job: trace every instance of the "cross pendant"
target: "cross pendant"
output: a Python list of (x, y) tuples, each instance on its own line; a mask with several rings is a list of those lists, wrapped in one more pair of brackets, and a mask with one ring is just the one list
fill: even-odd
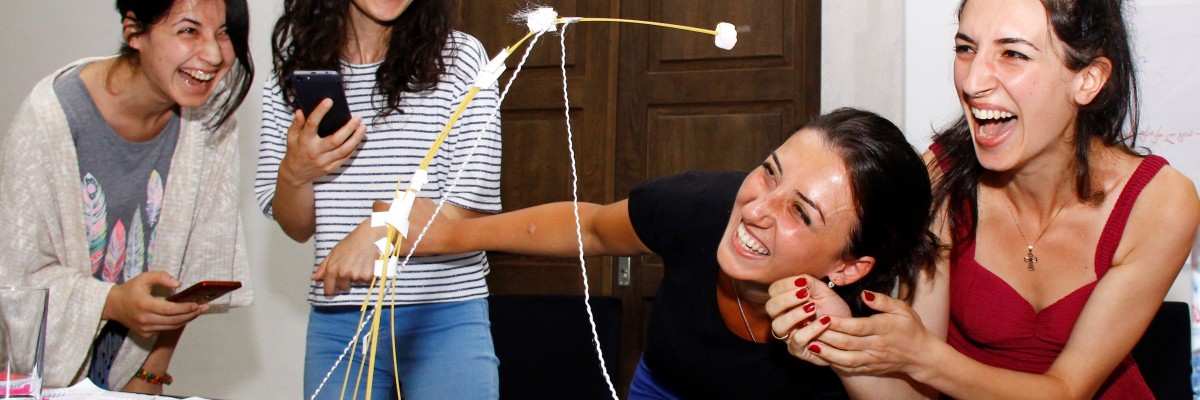
[(1028, 246), (1028, 251), (1027, 255), (1022, 260), (1027, 263), (1027, 271), (1035, 271), (1035, 264), (1039, 260), (1033, 252), (1033, 246)]

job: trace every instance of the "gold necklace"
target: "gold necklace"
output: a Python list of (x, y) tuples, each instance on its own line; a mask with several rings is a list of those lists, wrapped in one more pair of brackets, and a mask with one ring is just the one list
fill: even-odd
[(735, 294), (736, 303), (740, 314), (746, 327), (749, 334), (753, 342), (758, 343), (756, 336), (753, 332), (749, 323), (746, 315), (743, 308), (741, 299), (736, 280), (731, 277), (731, 283), (733, 287)]
[(1034, 253), (1034, 247), (1055, 220), (1058, 215), (1065, 207), (1068, 203), (1065, 203), (1057, 210), (1032, 243), (1029, 242), (1024, 234), (1020, 224), (1015, 216), (1012, 208), (1007, 202), (1005, 204), (1016, 227), (1023, 240), (1027, 245), (1027, 253), (1022, 260), (1027, 264), (1027, 271), (1035, 271), (1035, 265), (1038, 261), (1038, 257)]

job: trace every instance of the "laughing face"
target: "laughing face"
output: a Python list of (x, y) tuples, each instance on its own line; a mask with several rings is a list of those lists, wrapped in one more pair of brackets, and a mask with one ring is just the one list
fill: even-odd
[(1050, 159), (1072, 156), (1073, 146), (1070, 142), (1074, 132), (1078, 106), (1077, 101), (1080, 75), (1064, 65), (1064, 45), (1054, 34), (1049, 25), (1045, 8), (1038, 0), (970, 0), (961, 11), (959, 30), (955, 38), (954, 82), (971, 131), (978, 159), (985, 168), (994, 171), (1012, 170), (1044, 155), (1052, 155)]
[(842, 252), (847, 243), (851, 229), (857, 224), (849, 177), (844, 161), (826, 144), (821, 134), (805, 129), (793, 135), (744, 180), (738, 192), (729, 223), (718, 249), (718, 262), (726, 273), (736, 279), (768, 284), (782, 278), (804, 273), (823, 278), (834, 272), (842, 263)]
[(204, 104), (235, 61), (233, 46), (225, 28), (225, 9), (223, 0), (177, 0), (164, 18), (150, 26), (143, 32), (130, 35), (128, 41), (130, 46), (138, 51), (138, 60), (143, 72), (162, 101), (184, 107), (196, 107)]

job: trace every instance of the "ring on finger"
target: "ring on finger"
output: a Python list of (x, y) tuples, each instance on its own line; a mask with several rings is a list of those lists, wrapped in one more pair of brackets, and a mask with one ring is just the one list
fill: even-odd
[(789, 338), (793, 331), (790, 331), (786, 334), (781, 337), (781, 336), (776, 335), (774, 331), (773, 330), (769, 331), (771, 332), (772, 337), (776, 339), (781, 341), (785, 341)]

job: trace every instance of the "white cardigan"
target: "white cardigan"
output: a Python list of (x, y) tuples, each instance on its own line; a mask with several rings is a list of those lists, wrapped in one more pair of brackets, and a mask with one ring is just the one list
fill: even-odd
[[(18, 285), (50, 288), (45, 363), (45, 387), (66, 387), (86, 377), (91, 345), (103, 324), (101, 314), (112, 284), (91, 277), (83, 210), (82, 188), (76, 152), (64, 112), (52, 87), (56, 79), (69, 70), (100, 59), (83, 59), (66, 66), (40, 81), (20, 108), (0, 148), (0, 223), (4, 230), (0, 243), (0, 285)], [(201, 280), (240, 280), (245, 286), (222, 299), (209, 310), (248, 305), (252, 299), (241, 219), (238, 210), (238, 162), (236, 122), (232, 117), (214, 132), (204, 127), (217, 108), (212, 102), (201, 107), (182, 109), (178, 142), (171, 163), (160, 221), (156, 228), (155, 253), (148, 270), (169, 272), (186, 287)], [(157, 337), (142, 338), (130, 332), (113, 364), (108, 386), (119, 390), (142, 364)]]

